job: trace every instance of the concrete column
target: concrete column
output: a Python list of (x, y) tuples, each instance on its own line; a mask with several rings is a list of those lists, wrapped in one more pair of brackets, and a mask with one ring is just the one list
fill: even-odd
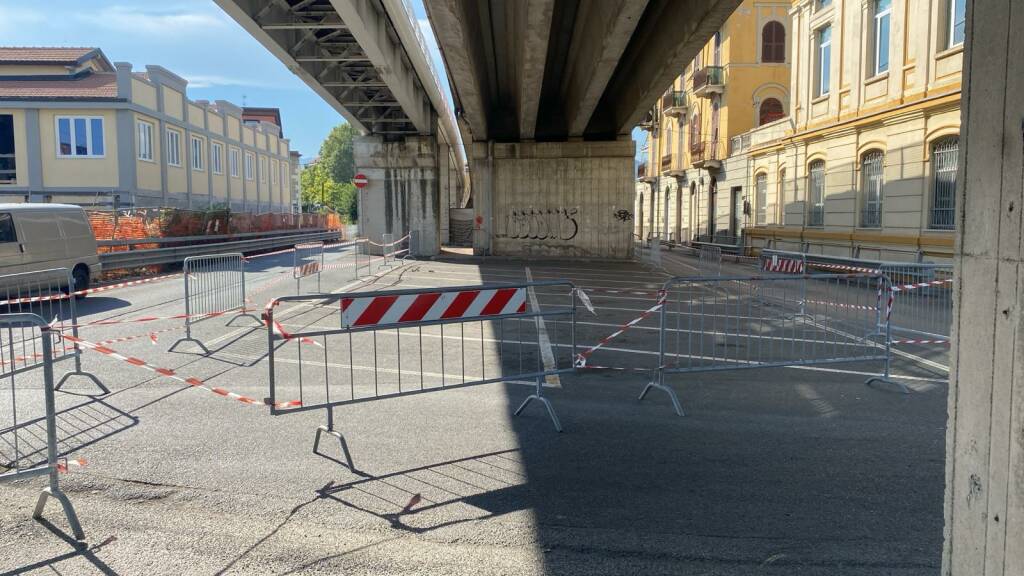
[(360, 205), (359, 222), (361, 234), (378, 243), (384, 233), (394, 234), (395, 240), (414, 230), (418, 232), (416, 246), (411, 246), (414, 256), (436, 256), (440, 248), (438, 172), (437, 147), (432, 136), (407, 137), (402, 141), (386, 142), (379, 136), (356, 137), (354, 144), (355, 171), (366, 175), (369, 184), (360, 190)]
[(491, 209), (491, 204), (493, 193), (493, 160), (492, 153), (493, 143), (481, 142), (473, 142), (469, 147), (469, 157), (472, 187), (472, 199), (474, 211), (473, 234), (473, 249), (475, 255), (486, 255), (491, 253), (491, 240), (494, 233), (494, 224)]
[(965, 56), (957, 223), (956, 276), (947, 450), (945, 515), (946, 520), (942, 575), (964, 576), (1007, 576), (1024, 574), (1024, 309), (1024, 256), (1022, 252), (1024, 153), (1022, 122), (1024, 118), (1024, 63), (1019, 56), (1024, 50), (1024, 13), (1018, 0), (987, 0), (968, 3), (967, 40)]

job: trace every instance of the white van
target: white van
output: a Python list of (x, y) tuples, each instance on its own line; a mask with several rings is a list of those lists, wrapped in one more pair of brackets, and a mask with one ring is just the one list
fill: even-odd
[(40, 203), (0, 204), (0, 275), (33, 272), (56, 268), (65, 268), (71, 271), (75, 290), (87, 289), (91, 281), (99, 277), (101, 270), (95, 237), (85, 212), (81, 207), (72, 205)]

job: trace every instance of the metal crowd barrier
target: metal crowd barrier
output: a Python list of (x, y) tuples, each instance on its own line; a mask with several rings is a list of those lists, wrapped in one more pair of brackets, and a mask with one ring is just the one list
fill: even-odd
[[(679, 416), (683, 412), (676, 394), (666, 383), (668, 374), (874, 361), (884, 364), (880, 375), (869, 378), (866, 383), (887, 382), (908, 391), (907, 387), (889, 380), (890, 359), (889, 326), (886, 311), (888, 299), (879, 297), (888, 293), (890, 285), (886, 276), (878, 274), (814, 274), (794, 276), (678, 277), (667, 280), (660, 295), (659, 361), (655, 376), (640, 395), (641, 400), (653, 387), (665, 391)], [(883, 321), (882, 334), (875, 336), (880, 307)]]
[(953, 308), (953, 264), (913, 263), (884, 263), (878, 269), (892, 281), (892, 288), (895, 305), (892, 312), (891, 329), (894, 335), (892, 344), (905, 345), (950, 344)]
[(699, 249), (699, 261), (698, 268), (700, 275), (704, 277), (711, 276), (721, 276), (721, 271), (722, 251), (720, 247), (708, 245), (701, 245)]
[[(534, 391), (514, 413), (518, 416), (533, 399), (543, 404), (557, 430), (562, 427), (541, 386), (547, 377), (574, 371), (575, 341), (575, 285), (566, 281), (539, 282), (282, 297), (269, 302), (263, 316), (268, 328), (269, 400), (274, 415), (326, 409), (328, 423), (317, 430), (313, 452), (318, 454), (321, 437), (325, 432), (338, 438), (348, 464), (352, 465), (345, 438), (335, 427), (334, 408), (345, 405), (498, 382), (532, 383)], [(566, 306), (530, 311), (528, 292), (543, 291), (547, 297), (565, 297)], [(299, 407), (278, 407), (276, 398), (299, 399)]]
[(228, 323), (229, 326), (238, 316), (249, 316), (259, 321), (256, 317), (246, 312), (245, 259), (241, 252), (215, 255), (187, 257), (183, 264), (185, 314), (184, 323), (187, 335), (171, 344), (169, 351), (174, 351), (181, 342), (193, 342), (206, 353), (210, 352), (202, 341), (193, 337), (192, 326), (203, 321), (233, 312), (238, 312)]
[(320, 241), (318, 242), (295, 244), (293, 252), (293, 277), (296, 281), (296, 293), (301, 294), (301, 283), (302, 279), (310, 276), (316, 276), (317, 284), (317, 292), (321, 291), (321, 274), (324, 264), (324, 243)]
[[(0, 474), (0, 483), (44, 475), (48, 475), (48, 485), (41, 492), (33, 514), (33, 518), (41, 518), (49, 497), (55, 498), (60, 502), (76, 540), (83, 540), (85, 536), (70, 500), (60, 489), (58, 476), (61, 465), (58, 452), (53, 363), (62, 352), (53, 348), (53, 341), (60, 333), (39, 315), (28, 313), (0, 314), (0, 400), (6, 409), (0, 412)], [(41, 365), (43, 382), (42, 392), (45, 417), (27, 416), (21, 412), (24, 406), (38, 406), (35, 396), (40, 394), (37, 386), (18, 386), (18, 381), (24, 382), (25, 373)], [(45, 457), (40, 456), (44, 451), (38, 434), (34, 429), (41, 421), (45, 421)]]
[[(77, 338), (79, 325), (76, 309), (76, 297), (70, 294), (74, 286), (74, 282), (71, 272), (64, 267), (38, 271), (0, 276), (0, 311), (7, 313), (33, 313), (49, 320), (51, 328), (59, 334), (69, 332)], [(57, 345), (52, 362), (57, 362), (68, 359), (73, 359), (73, 370), (64, 373), (57, 383), (55, 389), (60, 390), (72, 376), (82, 376), (88, 379), (104, 394), (109, 393), (109, 389), (94, 375), (82, 369), (81, 355), (82, 351), (77, 344), (69, 344), (62, 340)], [(27, 358), (30, 364), (39, 358)]]

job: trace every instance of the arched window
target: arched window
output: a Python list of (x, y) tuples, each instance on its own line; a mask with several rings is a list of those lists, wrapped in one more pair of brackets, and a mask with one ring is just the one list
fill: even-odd
[(884, 156), (881, 151), (874, 150), (866, 153), (862, 156), (861, 167), (861, 196), (862, 200), (860, 226), (867, 228), (881, 228), (883, 174)]
[(756, 176), (755, 180), (756, 196), (755, 201), (756, 217), (755, 221), (756, 225), (762, 225), (766, 224), (767, 218), (767, 173), (761, 173)]
[(777, 21), (770, 21), (762, 28), (761, 61), (767, 63), (783, 63), (786, 61), (785, 54), (786, 50), (785, 45), (785, 39), (786, 33), (784, 25)]
[(759, 113), (759, 125), (763, 125), (783, 118), (785, 114), (782, 103), (777, 98), (767, 98), (761, 102)]
[(691, 114), (689, 131), (690, 147), (691, 152), (700, 151), (701, 149), (701, 115), (698, 109)]
[(955, 203), (957, 179), (959, 140), (958, 136), (944, 138), (933, 144), (931, 158), (933, 177), (933, 185), (931, 203), (931, 211), (929, 221), (930, 228), (951, 230), (955, 228)]
[(823, 226), (824, 216), (825, 163), (823, 160), (816, 160), (809, 165), (808, 184), (809, 203), (808, 220), (808, 226)]

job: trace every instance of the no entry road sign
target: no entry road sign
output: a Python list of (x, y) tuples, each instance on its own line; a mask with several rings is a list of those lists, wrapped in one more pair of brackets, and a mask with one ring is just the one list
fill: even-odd
[(359, 173), (354, 176), (352, 181), (354, 185), (358, 188), (363, 188), (367, 185), (368, 181), (367, 177), (363, 173)]

